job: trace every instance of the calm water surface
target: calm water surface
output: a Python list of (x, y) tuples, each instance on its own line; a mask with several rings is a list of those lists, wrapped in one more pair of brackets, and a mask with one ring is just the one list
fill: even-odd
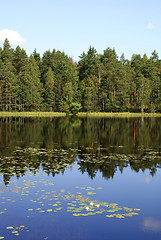
[(161, 118), (134, 119), (104, 118), (82, 118), (70, 117), (68, 118), (0, 118), (0, 125), (0, 239), (14, 240), (21, 239), (25, 240), (58, 239), (97, 239), (115, 240), (120, 239), (161, 239), (161, 195), (160, 191), (161, 175)]

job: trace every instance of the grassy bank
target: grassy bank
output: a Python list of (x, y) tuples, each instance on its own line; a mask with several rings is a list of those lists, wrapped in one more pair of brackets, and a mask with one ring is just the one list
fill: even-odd
[(62, 117), (66, 116), (66, 113), (58, 112), (0, 112), (0, 117)]
[(118, 117), (122, 118), (123, 117), (125, 118), (134, 117), (132, 118), (137, 117), (161, 117), (161, 113), (133, 113), (125, 112), (115, 113), (107, 112), (109, 113), (95, 112), (87, 113), (81, 112), (83, 113), (78, 113), (77, 116), (82, 117)]
[[(127, 112), (115, 113), (108, 112), (104, 113), (100, 112), (91, 112), (87, 113), (85, 112), (81, 112), (76, 115), (79, 117), (92, 117), (90, 118), (97, 117), (109, 117), (118, 118), (116, 117), (124, 118), (128, 118), (133, 117), (131, 118), (140, 117), (161, 117), (161, 113), (131, 113)], [(62, 117), (66, 116), (66, 113), (60, 112), (0, 112), (0, 117)], [(70, 116), (72, 115), (71, 113)]]

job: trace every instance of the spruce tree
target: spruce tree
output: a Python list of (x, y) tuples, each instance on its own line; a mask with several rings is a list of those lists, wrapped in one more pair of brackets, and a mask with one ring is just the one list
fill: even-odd
[(46, 110), (49, 111), (54, 111), (55, 105), (55, 94), (54, 79), (54, 75), (52, 70), (50, 66), (47, 72), (44, 76), (45, 81), (44, 88), (44, 101), (46, 106)]
[(2, 80), (1, 78), (2, 84), (1, 88), (2, 90), (2, 103), (3, 108), (4, 110), (4, 106), (6, 111), (16, 110), (17, 103), (18, 99), (18, 83), (15, 69), (13, 63), (13, 50), (10, 45), (8, 39), (5, 39), (1, 56), (3, 64), (2, 71)]

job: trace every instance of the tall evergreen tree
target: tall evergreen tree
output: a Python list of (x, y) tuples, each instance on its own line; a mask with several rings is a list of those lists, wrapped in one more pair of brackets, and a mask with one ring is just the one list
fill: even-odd
[(117, 107), (118, 109), (116, 97), (116, 92), (117, 80), (116, 82), (117, 77), (116, 66), (118, 62), (118, 58), (114, 49), (107, 48), (104, 52), (101, 59), (102, 63), (104, 67), (102, 79), (101, 90), (101, 100), (102, 110), (105, 111), (116, 111)]
[(81, 58), (78, 64), (79, 74), (79, 88), (82, 89), (82, 97), (81, 103), (84, 111), (98, 111), (99, 107), (99, 96), (100, 80), (101, 76), (100, 75), (100, 71), (99, 58), (96, 49), (90, 46), (88, 51), (86, 55), (83, 51), (83, 54), (79, 57)]
[(41, 109), (42, 105), (42, 98), (43, 86), (40, 81), (40, 73), (39, 68), (33, 56), (31, 55), (28, 60), (28, 61), (24, 67), (23, 65), (22, 73), (21, 71), (20, 77), (22, 84), (22, 95), (23, 107), (24, 109), (29, 111), (34, 110), (36, 111)]
[(1, 84), (2, 96), (2, 107), (3, 109), (11, 111), (12, 109), (16, 110), (16, 108), (18, 97), (18, 84), (17, 77), (15, 73), (15, 69), (13, 63), (13, 50), (10, 45), (8, 39), (5, 39), (1, 56), (3, 64), (2, 71), (2, 77), (1, 81), (2, 85)]
[(45, 81), (44, 88), (44, 102), (46, 106), (46, 110), (50, 111), (54, 111), (55, 107), (55, 92), (54, 79), (54, 75), (52, 70), (50, 66), (47, 72), (44, 77)]

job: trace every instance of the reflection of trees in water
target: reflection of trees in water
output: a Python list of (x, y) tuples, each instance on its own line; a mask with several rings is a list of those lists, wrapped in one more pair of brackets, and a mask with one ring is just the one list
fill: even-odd
[(0, 143), (1, 153), (5, 152), (5, 148), (8, 147), (8, 152), (12, 153), (16, 146), (23, 147), (31, 147), (53, 149), (55, 144), (60, 146), (65, 149), (72, 146), (79, 148), (80, 146), (92, 148), (94, 152), (100, 148), (106, 148), (109, 152), (111, 151), (110, 146), (125, 146), (125, 148), (113, 148), (113, 152), (129, 154), (138, 152), (138, 147), (142, 146), (143, 149), (147, 149), (152, 146), (157, 149), (160, 144), (161, 121), (160, 118), (144, 118), (146, 119), (137, 118), (133, 119), (129, 118), (89, 118), (65, 117), (57, 118), (0, 118)]
[(130, 166), (131, 169), (137, 172), (141, 170), (144, 172), (146, 169), (150, 169), (150, 173), (153, 177), (158, 168), (161, 168), (161, 156), (159, 152), (155, 152), (151, 150), (146, 151), (141, 155), (131, 154), (133, 155), (117, 154), (102, 154), (100, 150), (98, 154), (93, 153), (89, 153), (89, 148), (87, 153), (85, 149), (78, 149), (80, 150), (69, 148), (68, 150), (62, 149), (46, 150), (48, 149), (24, 148), (26, 149), (19, 148), (15, 151), (14, 151), (11, 157), (4, 157), (0, 159), (0, 172), (3, 176), (5, 184), (8, 184), (12, 176), (16, 176), (18, 178), (25, 175), (25, 173), (29, 170), (35, 174), (41, 169), (48, 174), (52, 174), (53, 178), (57, 174), (62, 173), (74, 163), (76, 158), (79, 171), (83, 174), (87, 172), (91, 179), (94, 179), (97, 173), (97, 172), (101, 172), (103, 177), (107, 179), (113, 178), (115, 174), (118, 170), (122, 173), (124, 168)]
[(131, 169), (137, 172), (141, 171), (140, 170), (144, 172), (147, 169), (149, 169), (152, 176), (156, 173), (157, 169), (157, 168), (161, 168), (161, 156), (160, 152), (157, 152), (150, 149), (151, 150), (144, 151), (144, 153), (140, 155), (136, 154), (127, 155), (123, 154), (116, 154), (112, 153), (107, 155), (95, 154), (88, 154), (84, 152), (85, 153), (79, 154), (79, 156), (77, 162), (80, 167), (79, 166), (79, 171), (83, 172), (81, 173), (87, 172), (89, 176), (93, 179), (98, 171), (102, 172), (102, 176), (106, 178), (106, 179), (113, 178), (117, 170), (118, 170), (122, 173), (124, 168), (130, 166)]
[(13, 154), (11, 157), (8, 157), (0, 158), (0, 174), (3, 174), (3, 176), (5, 184), (8, 184), (12, 176), (14, 176), (14, 175), (18, 178), (25, 175), (25, 173), (29, 170), (33, 172), (35, 175), (42, 167), (42, 170), (48, 174), (52, 174), (53, 178), (56, 174), (61, 173), (63, 174), (66, 168), (72, 165), (72, 164), (75, 160), (76, 155), (74, 149), (70, 149), (67, 151), (63, 149), (55, 149), (52, 151), (44, 149), (28, 148), (24, 149), (17, 149)]
[(77, 161), (79, 169), (82, 173), (87, 172), (93, 180), (99, 170), (106, 179), (113, 177), (118, 169), (121, 173), (125, 167), (130, 166), (132, 170), (136, 171), (148, 169), (153, 177), (157, 169), (161, 167), (159, 150), (160, 142), (160, 134), (161, 122), (160, 118), (139, 118), (133, 119), (129, 118), (87, 118), (67, 117), (65, 118), (0, 118), (0, 171), (3, 175), (6, 183), (10, 180), (11, 176), (15, 175), (18, 177), (23, 176), (28, 169), (36, 173), (42, 167), (45, 172), (54, 176), (58, 173), (64, 173), (65, 169), (75, 161), (76, 156), (78, 156)]

